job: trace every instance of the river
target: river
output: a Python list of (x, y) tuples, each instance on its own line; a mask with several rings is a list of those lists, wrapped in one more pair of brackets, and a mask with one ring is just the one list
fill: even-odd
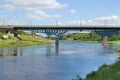
[(104, 48), (101, 43), (96, 43), (78, 42), (60, 42), (59, 52), (56, 53), (54, 44), (48, 45), (37, 46), (21, 47), (20, 47), (0, 48), (0, 80), (72, 80), (72, 78), (74, 78), (78, 75), (84, 78), (86, 75), (92, 71), (97, 70), (101, 65), (106, 64), (104, 63), (110, 64), (116, 61), (117, 60), (116, 57), (117, 53), (115, 51), (115, 45), (111, 45), (107, 48)]

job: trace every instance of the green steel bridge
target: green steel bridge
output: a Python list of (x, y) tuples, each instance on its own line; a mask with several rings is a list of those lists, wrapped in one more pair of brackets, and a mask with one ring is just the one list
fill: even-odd
[(0, 31), (5, 33), (6, 32), (13, 32), (15, 37), (19, 38), (17, 39), (22, 39), (18, 37), (17, 30), (25, 30), (38, 33), (44, 33), (48, 35), (55, 35), (56, 37), (55, 44), (56, 42), (56, 53), (60, 52), (59, 51), (59, 36), (70, 31), (81, 31), (79, 32), (84, 31), (90, 31), (98, 33), (103, 39), (103, 44), (104, 46), (108, 45), (106, 44), (108, 40), (109, 39), (105, 37), (109, 37), (113, 35), (118, 35), (120, 32), (120, 26), (110, 26), (106, 25), (108, 26), (93, 25), (89, 26), (91, 25), (77, 26), (66, 26), (60, 25), (62, 26), (58, 25), (56, 26), (54, 25), (50, 26), (46, 25), (42, 26), (42, 25), (35, 26), (25, 25), (0, 25)]
[(109, 37), (110, 36), (119, 34), (120, 28), (120, 26), (104, 26), (96, 25), (92, 26), (88, 25), (84, 26), (66, 26), (60, 25), (62, 26), (58, 25), (58, 26), (53, 25), (47, 26), (49, 25), (42, 25), (44, 26), (40, 25), (36, 26), (24, 25), (0, 25), (0, 31), (4, 31), (2, 32), (9, 31), (24, 30), (30, 31), (38, 33), (45, 33), (46, 34), (59, 36), (67, 32), (72, 31), (85, 31), (85, 30), (89, 31), (93, 31), (97, 33), (102, 37), (107, 36)]

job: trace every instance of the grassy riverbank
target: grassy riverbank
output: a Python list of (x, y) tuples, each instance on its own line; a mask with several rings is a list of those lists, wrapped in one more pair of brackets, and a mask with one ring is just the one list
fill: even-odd
[(111, 65), (104, 65), (101, 67), (100, 67), (98, 71), (94, 71), (87, 75), (86, 79), (84, 80), (120, 80), (120, 60)]
[(115, 40), (117, 41), (109, 41), (110, 44), (120, 44), (120, 40)]
[(105, 64), (98, 69), (97, 71), (93, 71), (87, 75), (85, 79), (80, 78), (79, 76), (75, 79), (72, 80), (120, 80), (120, 60), (118, 60), (118, 61), (110, 65)]
[[(22, 41), (18, 41), (20, 40), (18, 39), (17, 38), (12, 36), (8, 36), (8, 37), (9, 38), (5, 39), (1, 37), (0, 38), (0, 47), (4, 47), (17, 46), (28, 46), (39, 45), (46, 44), (50, 44), (53, 42), (51, 40), (43, 38), (39, 36), (34, 36), (27, 34), (20, 34), (20, 38), (22, 38)], [(5, 35), (4, 33), (3, 35)]]
[[(78, 40), (60, 40), (63, 42), (84, 42), (97, 43), (102, 43), (102, 41), (94, 41), (90, 40), (86, 41)], [(117, 41), (108, 41), (108, 44), (120, 44), (120, 40), (115, 40)]]
[[(87, 74), (86, 78), (84, 79), (83, 79), (80, 77), (79, 76), (75, 79), (72, 80), (120, 80), (120, 59), (119, 61), (120, 57), (120, 48), (117, 49), (118, 55), (115, 57), (119, 59), (114, 63), (109, 65), (107, 64), (102, 65), (97, 71), (92, 71), (91, 73)], [(120, 41), (111, 41), (108, 43), (114, 44), (112, 43), (116, 44), (120, 44)]]

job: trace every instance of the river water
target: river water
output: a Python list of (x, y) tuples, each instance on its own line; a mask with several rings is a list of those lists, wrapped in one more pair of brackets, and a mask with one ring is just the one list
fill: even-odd
[(117, 60), (116, 58), (117, 54), (115, 51), (116, 48), (115, 45), (111, 45), (107, 48), (104, 48), (101, 43), (95, 43), (77, 42), (60, 42), (59, 52), (56, 53), (54, 44), (48, 45), (39, 46), (21, 47), (4, 48), (0, 48), (0, 80), (72, 80), (72, 78), (74, 78), (78, 75), (84, 78), (86, 75), (92, 71), (97, 70), (101, 65), (106, 64), (104, 63), (110, 64), (116, 61)]

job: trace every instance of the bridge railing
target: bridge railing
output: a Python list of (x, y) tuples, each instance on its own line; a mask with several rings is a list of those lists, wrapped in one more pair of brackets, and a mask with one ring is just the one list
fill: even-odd
[(102, 25), (0, 25), (0, 28), (8, 28), (21, 27), (120, 27), (120, 25), (106, 25), (108, 26)]

